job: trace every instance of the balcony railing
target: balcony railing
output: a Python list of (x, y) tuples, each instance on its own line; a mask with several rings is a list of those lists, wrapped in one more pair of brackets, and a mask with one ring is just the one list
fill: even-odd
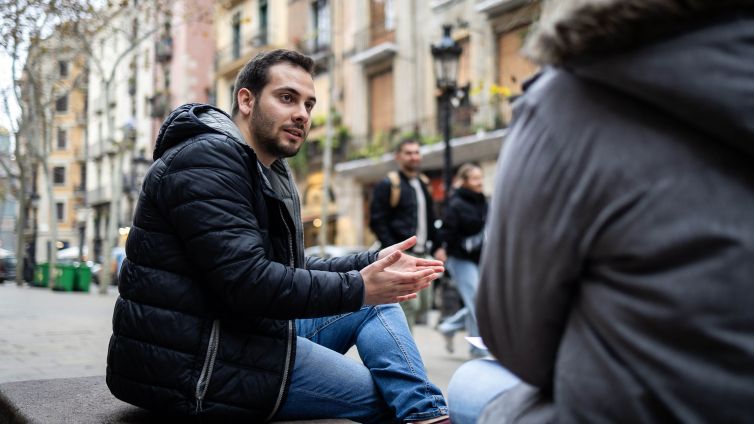
[(99, 187), (99, 188), (88, 190), (86, 194), (86, 204), (91, 206), (109, 202), (110, 200), (110, 195), (109, 191), (104, 187)]
[(388, 29), (383, 22), (379, 22), (357, 32), (354, 39), (355, 43), (354, 48), (355, 54), (351, 59), (357, 63), (367, 63), (393, 56), (397, 51), (395, 29), (395, 25)]
[(157, 92), (150, 99), (151, 108), (150, 113), (150, 117), (155, 118), (164, 118), (169, 111), (170, 105), (170, 97), (168, 93), (162, 92)]
[(235, 45), (231, 44), (218, 50), (215, 57), (215, 64), (218, 74), (222, 74), (233, 73), (257, 52), (267, 47), (269, 43), (267, 31), (262, 31), (248, 38), (240, 40)]
[(172, 58), (173, 48), (173, 42), (172, 37), (166, 36), (161, 38), (156, 42), (155, 49), (156, 58), (159, 63), (163, 63), (168, 62)]

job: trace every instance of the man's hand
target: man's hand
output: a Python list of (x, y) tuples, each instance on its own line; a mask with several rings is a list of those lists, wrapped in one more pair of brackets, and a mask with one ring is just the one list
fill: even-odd
[(394, 252), (399, 250), (404, 251), (411, 248), (416, 245), (417, 237), (413, 236), (405, 240), (380, 250), (377, 259), (380, 260), (384, 258)]
[[(434, 279), (438, 278), (443, 270), (442, 264), (437, 265), (439, 261), (427, 260), (413, 257), (395, 249), (392, 253), (384, 257), (364, 268), (360, 272), (364, 281), (365, 289), (365, 304), (374, 305), (400, 302), (414, 298), (417, 292), (429, 286)], [(426, 263), (429, 265), (419, 265)]]

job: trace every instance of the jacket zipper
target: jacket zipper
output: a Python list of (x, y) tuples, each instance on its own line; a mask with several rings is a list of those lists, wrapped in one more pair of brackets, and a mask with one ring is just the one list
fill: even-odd
[[(278, 410), (281, 404), (287, 383), (290, 365), (294, 330), (292, 320), (288, 320), (288, 332), (287, 347), (283, 374), (283, 378), (279, 393), (276, 402), (272, 411), (265, 421), (268, 421), (272, 419)], [(291, 267), (295, 266), (293, 243), (290, 229), (286, 221), (282, 208), (279, 202), (279, 211), (288, 235), (289, 254), (290, 258), (289, 263)]]
[(195, 393), (196, 399), (196, 413), (199, 414), (202, 410), (202, 405), (204, 397), (206, 394), (213, 371), (219, 344), (220, 330), (220, 320), (214, 320), (213, 323), (205, 359), (203, 367), (198, 380)]

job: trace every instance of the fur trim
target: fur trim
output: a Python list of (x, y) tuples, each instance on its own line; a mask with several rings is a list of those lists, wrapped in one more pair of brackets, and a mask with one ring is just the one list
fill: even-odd
[(728, 11), (754, 9), (754, 0), (544, 0), (545, 2), (540, 20), (524, 48), (524, 53), (537, 63), (558, 65), (574, 58), (604, 53), (634, 46), (660, 36), (685, 23)]

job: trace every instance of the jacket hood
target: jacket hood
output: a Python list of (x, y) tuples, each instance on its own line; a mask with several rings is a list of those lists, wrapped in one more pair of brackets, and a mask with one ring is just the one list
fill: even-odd
[(166, 150), (196, 135), (209, 132), (214, 132), (223, 134), (241, 144), (246, 145), (240, 131), (230, 116), (222, 110), (210, 105), (194, 103), (181, 105), (173, 111), (163, 123), (159, 131), (153, 156), (153, 160), (159, 159)]
[(609, 87), (664, 111), (687, 125), (754, 157), (754, 28), (754, 0), (638, 0), (629, 2), (618, 0), (549, 0), (544, 7), (541, 19), (525, 46), (525, 54), (540, 64), (564, 67), (580, 77)]

